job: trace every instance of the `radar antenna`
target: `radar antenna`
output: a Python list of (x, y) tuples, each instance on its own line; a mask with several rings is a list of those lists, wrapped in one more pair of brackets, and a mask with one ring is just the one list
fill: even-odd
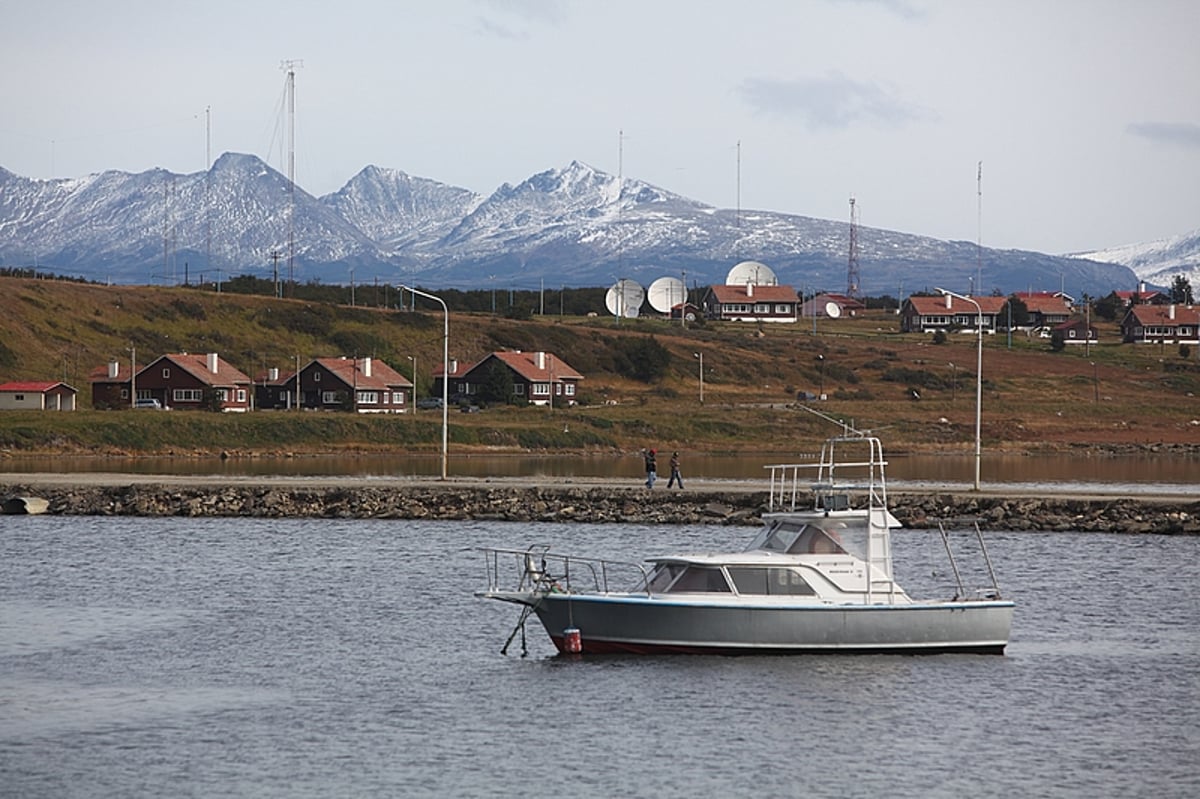
[(860, 298), (861, 292), (858, 253), (858, 223), (855, 197), (851, 196), (849, 200), (850, 210), (849, 245), (848, 275), (847, 282), (847, 296), (856, 299)]

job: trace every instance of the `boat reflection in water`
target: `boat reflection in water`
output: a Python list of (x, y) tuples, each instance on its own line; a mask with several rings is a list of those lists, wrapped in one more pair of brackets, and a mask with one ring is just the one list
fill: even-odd
[[(868, 652), (932, 653), (951, 652), (1002, 654), (1009, 639), (1014, 602), (1003, 600), (988, 562), (991, 587), (968, 594), (959, 578), (957, 595), (945, 600), (914, 600), (892, 578), (891, 530), (901, 526), (888, 509), (884, 458), (878, 438), (848, 430), (826, 441), (817, 463), (771, 465), (770, 509), (762, 529), (743, 551), (667, 555), (648, 559), (646, 565), (556, 553), (543, 545), (521, 550), (485, 548), (488, 586), (475, 596), (518, 604), (523, 609), (505, 651), (530, 615), (536, 615), (561, 653), (757, 653)], [(798, 502), (798, 475), (807, 468), (818, 472), (808, 503)]]

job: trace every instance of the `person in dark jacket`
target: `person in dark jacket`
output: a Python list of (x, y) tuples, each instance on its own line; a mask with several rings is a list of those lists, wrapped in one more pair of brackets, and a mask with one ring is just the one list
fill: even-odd
[(645, 465), (646, 479), (645, 484), (648, 489), (652, 489), (657, 478), (656, 469), (656, 450), (653, 449), (643, 450)]
[(679, 489), (683, 489), (682, 477), (680, 471), (680, 461), (678, 451), (673, 452), (669, 462), (670, 468), (670, 475), (668, 485), (670, 489), (677, 481)]

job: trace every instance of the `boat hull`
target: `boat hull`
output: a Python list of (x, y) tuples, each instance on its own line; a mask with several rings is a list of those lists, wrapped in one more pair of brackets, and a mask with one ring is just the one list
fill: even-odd
[(681, 602), (641, 595), (536, 594), (524, 592), (485, 592), (488, 597), (531, 606), (560, 653), (568, 651), (564, 630), (578, 628), (584, 653), (709, 653), (732, 654), (872, 653), (932, 654), (954, 652), (1002, 654), (1008, 641), (1014, 604), (1006, 601), (988, 601), (863, 605), (827, 605), (785, 606)]

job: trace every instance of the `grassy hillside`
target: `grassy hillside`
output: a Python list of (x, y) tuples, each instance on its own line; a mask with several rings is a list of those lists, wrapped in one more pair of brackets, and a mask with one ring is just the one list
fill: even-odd
[[(929, 335), (899, 334), (896, 315), (873, 311), (860, 318), (786, 324), (706, 324), (686, 328), (658, 319), (616, 320), (609, 316), (544, 316), (522, 321), (481, 314), (451, 314), (450, 357), (470, 363), (488, 352), (505, 348), (551, 351), (585, 375), (578, 408), (503, 407), (476, 414), (450, 413), (451, 440), (458, 447), (548, 449), (632, 449), (651, 444), (717, 451), (805, 451), (831, 428), (795, 406), (796, 391), (827, 392), (820, 410), (882, 433), (890, 449), (971, 450), (974, 438), (976, 338), (957, 334), (938, 346)], [(0, 380), (61, 379), (79, 389), (80, 411), (70, 414), (0, 412), (0, 447), (12, 451), (177, 452), (233, 450), (437, 449), (440, 444), (440, 411), (386, 418), (333, 413), (260, 412), (242, 415), (178, 412), (92, 411), (88, 372), (115, 358), (127, 362), (134, 346), (141, 365), (166, 352), (216, 352), (250, 376), (273, 366), (285, 371), (316, 356), (373, 356), (409, 375), (415, 357), (422, 394), (428, 393), (430, 369), (442, 362), (441, 310), (415, 313), (173, 288), (92, 285), (5, 277), (0, 284)], [(1200, 352), (1183, 359), (1177, 347), (1121, 346), (1115, 325), (1100, 326), (1101, 342), (1086, 355), (1079, 345), (1055, 354), (1044, 339), (984, 337), (983, 440), (988, 449), (1177, 444), (1200, 448)], [(664, 352), (661, 377), (643, 383), (630, 359), (652, 338), (652, 352)], [(704, 353), (704, 405), (699, 403), (698, 353)]]

